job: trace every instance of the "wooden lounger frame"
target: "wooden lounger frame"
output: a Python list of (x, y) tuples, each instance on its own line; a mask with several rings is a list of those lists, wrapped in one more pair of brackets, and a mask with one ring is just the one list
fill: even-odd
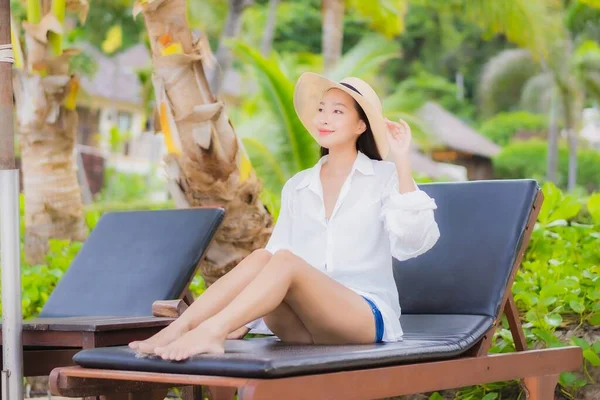
[(274, 379), (253, 379), (218, 376), (207, 376), (67, 367), (53, 369), (50, 378), (51, 393), (71, 397), (104, 395), (108, 398), (127, 399), (162, 399), (170, 386), (194, 386), (190, 398), (202, 399), (202, 387), (208, 390), (213, 400), (232, 400), (237, 390), (239, 400), (287, 399), (372, 399), (409, 394), (413, 394), (516, 379), (521, 379), (529, 400), (552, 400), (560, 373), (564, 371), (575, 371), (583, 364), (582, 350), (576, 346), (536, 350), (528, 350), (518, 313), (511, 291), (513, 281), (527, 247), (543, 198), (542, 191), (538, 190), (510, 276), (502, 302), (502, 310), (507, 318), (517, 352), (500, 354), (488, 354), (494, 332), (501, 321), (502, 313), (494, 320), (493, 325), (479, 342), (458, 358), (440, 361), (416, 363), (385, 367)]

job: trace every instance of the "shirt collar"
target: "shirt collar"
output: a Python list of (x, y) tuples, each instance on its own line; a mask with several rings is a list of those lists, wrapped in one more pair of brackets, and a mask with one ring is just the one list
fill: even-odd
[[(317, 192), (321, 192), (320, 177), (321, 166), (327, 161), (328, 155), (324, 155), (317, 163), (317, 164), (308, 170), (308, 172), (296, 187), (296, 189), (300, 189), (309, 186)], [(373, 175), (374, 171), (373, 167), (372, 160), (363, 153), (359, 151), (351, 169), (350, 175), (353, 175), (355, 171), (359, 171), (364, 175)]]

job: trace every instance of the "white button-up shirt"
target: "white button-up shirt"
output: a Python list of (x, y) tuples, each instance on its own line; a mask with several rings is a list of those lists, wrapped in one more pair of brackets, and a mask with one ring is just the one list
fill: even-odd
[[(403, 334), (399, 319), (401, 310), (392, 268), (392, 257), (403, 260), (418, 256), (433, 247), (440, 235), (433, 210), (437, 208), (434, 200), (423, 191), (418, 190), (402, 194), (398, 191), (399, 181), (395, 164), (391, 162), (372, 160), (359, 151), (351, 171), (343, 185), (330, 218), (326, 219), (320, 175), (321, 167), (328, 157), (323, 156), (314, 167), (300, 172), (287, 181), (282, 191), (280, 215), (266, 249), (272, 253), (285, 248), (357, 293), (371, 299), (381, 311), (384, 322), (384, 341), (400, 341)], [(253, 333), (271, 333), (260, 318), (247, 325)]]

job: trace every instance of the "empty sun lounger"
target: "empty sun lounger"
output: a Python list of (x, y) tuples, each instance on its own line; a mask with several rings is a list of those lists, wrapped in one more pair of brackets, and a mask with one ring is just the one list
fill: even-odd
[(55, 366), (72, 365), (72, 357), (79, 349), (125, 344), (129, 341), (147, 337), (170, 323), (171, 318), (156, 318), (152, 316), (152, 303), (157, 300), (181, 299), (185, 296), (189, 285), (224, 215), (223, 208), (194, 208), (196, 209), (118, 212), (104, 213), (46, 303), (38, 318), (23, 323), (24, 362), (24, 376), (48, 375)]
[[(79, 366), (54, 369), (50, 378), (53, 394), (68, 396), (94, 395), (126, 392), (147, 394), (154, 390), (164, 390), (166, 386), (192, 385), (209, 387), (216, 399), (231, 399), (237, 389), (239, 399), (371, 399), (522, 378), (529, 398), (537, 400), (553, 399), (559, 373), (578, 369), (582, 362), (581, 348), (575, 347), (528, 350), (511, 292), (512, 282), (528, 243), (543, 197), (537, 182), (530, 180), (501, 180), (458, 183), (440, 183), (419, 185), (439, 204), (435, 213), (442, 235), (433, 249), (421, 256), (404, 262), (393, 261), (402, 310), (401, 322), (405, 333), (403, 342), (353, 346), (320, 346), (284, 344), (273, 338), (250, 339), (226, 342), (226, 352), (222, 355), (200, 355), (183, 362), (168, 362), (154, 357), (141, 359), (126, 347), (83, 350), (73, 358)], [(503, 312), (507, 317), (518, 352), (506, 354), (488, 354), (494, 330), (499, 326)]]

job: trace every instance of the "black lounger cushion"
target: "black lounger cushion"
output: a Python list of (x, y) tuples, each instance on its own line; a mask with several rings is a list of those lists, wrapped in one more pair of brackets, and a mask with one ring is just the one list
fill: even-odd
[(185, 289), (202, 255), (206, 250), (225, 213), (222, 208), (194, 208), (196, 209), (114, 212), (103, 215), (53, 292), (40, 314), (40, 318), (86, 316), (152, 316), (152, 303), (157, 300), (167, 300), (179, 298)]
[(480, 339), (491, 326), (492, 318), (486, 316), (468, 315), (408, 315), (401, 318), (405, 334), (402, 342), (365, 345), (346, 345), (332, 346), (284, 344), (272, 338), (251, 339), (226, 342), (226, 353), (218, 356), (202, 355), (183, 362), (173, 362), (154, 357), (148, 358), (137, 357), (133, 351), (126, 347), (99, 348), (84, 350), (74, 356), (74, 362), (82, 367), (153, 372), (260, 378), (274, 378), (394, 365), (421, 361), (453, 358), (463, 353)]

